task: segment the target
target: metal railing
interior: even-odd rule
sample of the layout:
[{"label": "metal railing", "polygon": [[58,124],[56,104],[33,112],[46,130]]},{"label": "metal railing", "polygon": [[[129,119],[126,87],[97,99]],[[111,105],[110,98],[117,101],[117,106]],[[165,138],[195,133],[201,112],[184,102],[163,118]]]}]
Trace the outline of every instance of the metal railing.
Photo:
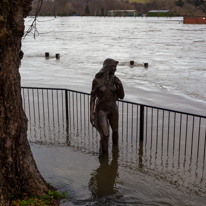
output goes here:
[{"label": "metal railing", "polygon": [[[178,145],[178,153],[183,149],[185,155],[189,149],[192,157],[195,148],[196,152],[198,158],[200,154],[200,150],[203,151],[203,158],[205,158],[206,140],[206,116],[199,115],[163,108],[126,101],[120,100],[118,101],[119,113],[119,128],[120,134],[125,135],[132,140],[135,136],[136,140],[143,141],[145,145],[148,145],[150,140],[150,146],[156,145],[156,148],[160,142],[162,147],[166,145],[167,153],[169,149],[169,145],[172,146],[173,152]],[[53,122],[57,121],[59,122],[61,117],[62,123],[66,121],[71,127],[72,123],[74,127],[82,126],[83,123],[89,127],[90,127],[89,117],[90,117],[89,109],[90,94],[82,92],[66,89],[46,88],[22,87],[23,106],[29,119],[34,121],[39,120],[53,119]]]},{"label": "metal railing", "polygon": [[[196,178],[191,186],[195,188],[197,181],[201,183],[205,176],[206,136],[206,116],[199,115],[163,108],[126,101],[121,100],[117,102],[119,111],[119,144],[122,160],[122,164],[132,166],[144,167],[156,170],[160,172],[175,169],[180,170],[184,173],[185,178],[192,176],[194,172]],[[30,142],[37,142],[41,144],[48,144],[69,145],[84,152],[93,153],[98,154],[98,147],[99,135],[95,128],[90,125],[90,94],[66,89],[27,87],[22,87],[22,91],[23,107],[29,120],[29,124],[28,134]],[[203,180],[203,187],[197,187],[201,194],[206,191],[206,185]],[[189,171],[188,175],[185,175],[185,171]],[[110,152],[111,150],[111,137],[110,139]]]}]

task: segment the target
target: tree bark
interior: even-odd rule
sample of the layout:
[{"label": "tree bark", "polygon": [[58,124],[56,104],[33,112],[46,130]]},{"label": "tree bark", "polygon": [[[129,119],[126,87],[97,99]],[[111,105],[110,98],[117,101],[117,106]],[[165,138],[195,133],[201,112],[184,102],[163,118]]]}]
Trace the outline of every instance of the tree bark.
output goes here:
[{"label": "tree bark", "polygon": [[22,108],[21,87],[20,81],[19,66],[23,53],[21,50],[21,42],[24,31],[24,19],[28,14],[31,9],[31,4],[32,0],[1,0],[0,3],[0,206],[7,206],[10,202],[10,194],[14,195],[15,197],[19,197],[23,194],[40,196],[48,194],[48,190],[52,187],[47,184],[39,172],[33,157],[27,138],[27,118]]}]

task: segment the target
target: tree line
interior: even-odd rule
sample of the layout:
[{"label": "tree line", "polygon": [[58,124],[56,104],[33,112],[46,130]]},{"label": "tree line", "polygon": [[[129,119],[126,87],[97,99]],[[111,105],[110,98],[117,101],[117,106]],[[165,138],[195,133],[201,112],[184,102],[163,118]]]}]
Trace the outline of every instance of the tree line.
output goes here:
[{"label": "tree line", "polygon": [[[75,15],[84,16],[107,16],[109,10],[137,10],[142,14],[146,14],[150,10],[169,10],[172,12],[178,13],[180,15],[203,15],[206,11],[206,0],[145,0],[145,3],[138,3],[138,0],[131,1],[125,0],[43,0],[43,2],[39,15],[46,16],[51,16],[55,15],[64,16],[71,16]],[[33,0],[32,10],[29,15],[34,15],[36,10],[38,6],[38,0]]]}]

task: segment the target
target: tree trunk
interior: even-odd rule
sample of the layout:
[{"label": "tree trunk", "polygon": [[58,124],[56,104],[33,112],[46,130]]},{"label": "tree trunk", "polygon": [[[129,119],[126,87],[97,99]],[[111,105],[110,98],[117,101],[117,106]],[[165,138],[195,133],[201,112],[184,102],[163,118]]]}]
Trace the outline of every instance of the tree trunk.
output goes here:
[{"label": "tree trunk", "polygon": [[45,181],[38,170],[31,151],[27,138],[27,119],[22,107],[21,88],[20,81],[19,66],[23,53],[21,50],[21,42],[24,31],[24,19],[28,14],[31,9],[31,4],[32,0],[1,0],[0,3],[0,206],[8,206],[10,201],[9,196],[12,195],[19,197],[23,194],[40,196],[48,194],[48,189],[51,188]]}]

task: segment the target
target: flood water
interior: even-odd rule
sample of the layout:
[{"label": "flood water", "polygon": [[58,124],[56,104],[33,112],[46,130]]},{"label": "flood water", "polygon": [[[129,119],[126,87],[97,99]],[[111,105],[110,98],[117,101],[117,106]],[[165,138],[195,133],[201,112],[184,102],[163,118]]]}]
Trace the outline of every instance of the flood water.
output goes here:
[{"label": "flood water", "polygon": [[[31,34],[23,40],[22,49],[25,53],[20,69],[22,86],[65,88],[86,92],[90,92],[92,79],[100,69],[105,58],[113,58],[120,61],[116,74],[122,81],[126,94],[125,99],[131,101],[199,114],[206,115],[206,94],[205,90],[206,62],[206,25],[184,25],[181,18],[121,18],[67,17],[63,18],[39,17],[37,25],[39,36],[34,40]],[[184,158],[176,154],[165,155],[160,149],[131,144],[128,144],[124,133],[120,137],[119,148],[112,148],[111,144],[109,155],[100,160],[98,158],[98,142],[99,136],[94,131],[88,134],[78,130],[67,132],[65,121],[55,127],[49,119],[50,125],[45,126],[43,121],[29,122],[28,137],[30,141],[33,153],[39,169],[47,181],[61,190],[68,190],[70,197],[64,205],[196,205],[205,205],[206,180],[205,161],[188,157]],[[51,59],[44,58],[45,52],[50,52]],[[146,69],[140,64],[147,62],[150,66]],[[30,18],[24,20],[27,26],[31,23]],[[55,59],[55,53],[60,53],[60,60]],[[131,67],[128,62],[135,60],[135,65]]]}]

